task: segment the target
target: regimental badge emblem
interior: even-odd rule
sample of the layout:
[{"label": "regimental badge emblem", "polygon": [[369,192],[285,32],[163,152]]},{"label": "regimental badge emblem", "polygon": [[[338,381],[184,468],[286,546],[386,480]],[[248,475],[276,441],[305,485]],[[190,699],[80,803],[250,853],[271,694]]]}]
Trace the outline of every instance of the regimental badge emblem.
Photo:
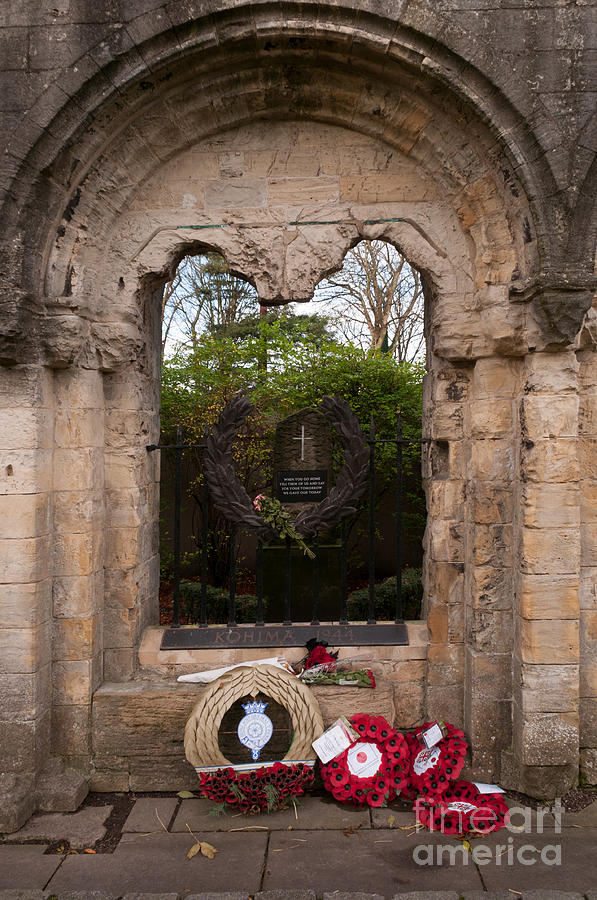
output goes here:
[{"label": "regimental badge emblem", "polygon": [[246,715],[240,721],[237,730],[239,741],[245,746],[251,750],[253,761],[259,760],[260,752],[273,736],[273,726],[270,718],[264,712],[267,702],[253,701],[242,705]]}]

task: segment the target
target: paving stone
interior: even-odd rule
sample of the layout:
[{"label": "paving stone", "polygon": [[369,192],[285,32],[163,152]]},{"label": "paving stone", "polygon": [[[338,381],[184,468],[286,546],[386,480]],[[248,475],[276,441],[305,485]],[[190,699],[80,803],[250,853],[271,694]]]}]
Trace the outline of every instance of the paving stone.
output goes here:
[{"label": "paving stone", "polygon": [[0,890],[0,900],[44,900],[47,896],[42,889],[37,890],[33,889],[28,890],[14,889],[8,889],[4,890]]},{"label": "paving stone", "polygon": [[45,895],[47,900],[51,900],[52,896],[57,896],[57,900],[116,900],[117,895],[113,893],[109,894],[103,891],[87,890],[83,890],[79,891],[62,891],[57,895],[51,892]]},{"label": "paving stone", "polygon": [[[385,829],[405,825],[415,825],[415,814],[411,811],[394,810],[390,808],[372,808],[370,811],[372,824],[373,828],[381,828]],[[392,826],[388,820],[393,817],[394,821]]]},{"label": "paving stone", "polygon": [[546,831],[554,829],[556,822],[553,814],[554,806],[553,804],[535,809],[529,806],[522,805],[519,801],[506,797],[505,801],[510,811],[512,831],[514,833],[518,833],[519,829],[525,829],[522,833],[542,833]]},{"label": "paving stone", "polygon": [[10,836],[11,840],[19,841],[40,840],[50,842],[62,840],[67,840],[73,849],[81,849],[92,846],[95,842],[104,837],[106,830],[103,824],[110,814],[113,806],[102,806],[98,807],[87,807],[75,813],[55,813],[35,815],[17,832]]},{"label": "paving stone", "polygon": [[189,894],[185,896],[184,900],[249,900],[250,895],[248,893],[236,892],[212,893],[206,892],[208,893]]},{"label": "paving stone", "polygon": [[522,896],[522,900],[584,900],[584,896],[582,894],[575,892],[552,890],[536,890],[528,892],[523,892]]},{"label": "paving stone", "polygon": [[[123,896],[122,900],[179,900],[179,897],[177,893],[128,893]],[[62,900],[61,896],[58,900]]]},{"label": "paving stone", "polygon": [[[254,900],[316,900],[316,895],[314,891],[306,890],[271,890],[257,893]],[[343,895],[339,894],[335,896],[340,899]],[[358,894],[352,895],[357,900]]]},{"label": "paving stone", "polygon": [[335,891],[377,893],[387,897],[414,890],[424,891],[426,887],[440,892],[444,900],[447,892],[481,889],[482,884],[475,866],[463,854],[452,859],[453,865],[418,865],[413,855],[416,848],[422,844],[434,845],[450,839],[430,834],[408,837],[403,831],[372,829],[348,834],[337,831],[298,831],[284,834],[278,831],[271,834],[264,880],[264,889],[283,888],[293,884],[297,889],[310,888],[318,894]]},{"label": "paving stone", "polygon": [[[553,832],[530,835],[508,835],[505,831],[484,837],[474,843],[476,847],[483,845],[489,849],[489,862],[479,862],[479,867],[486,888],[490,891],[508,891],[515,890],[523,893],[535,891],[563,891],[582,892],[593,889],[597,881],[597,855],[595,851],[595,835],[593,829],[564,829],[561,833]],[[502,848],[501,856],[496,860],[496,846]]]},{"label": "paving stone", "polygon": [[254,893],[259,889],[267,839],[267,834],[242,834],[242,840],[238,840],[238,835],[218,834],[217,841],[213,835],[197,833],[198,839],[211,842],[218,852],[212,861],[199,854],[189,860],[185,856],[195,840],[188,834],[163,833],[145,836],[132,833],[125,833],[113,854],[73,855],[67,857],[48,885],[48,891],[57,895],[66,890],[100,890],[122,896],[128,893],[144,893],[174,892],[184,897],[194,893],[236,891]]},{"label": "paving stone", "polygon": [[513,900],[518,895],[515,895],[510,892],[493,892],[475,891],[473,892],[467,892],[462,895],[462,900]]},{"label": "paving stone", "polygon": [[45,845],[19,846],[2,845],[0,849],[0,889],[14,889],[17,884],[20,889],[42,889],[59,866],[61,862],[61,856],[45,855]]},{"label": "paving stone", "polygon": [[[459,894],[455,892],[436,891],[428,892],[422,892],[417,891],[413,892],[395,894],[392,900],[459,900]],[[481,896],[485,898],[490,896],[482,892],[474,892],[471,896]],[[468,893],[464,896],[469,897]]]},{"label": "paving stone", "polygon": [[357,892],[341,892],[337,893],[323,893],[323,900],[386,900],[382,895],[376,894]]},{"label": "paving stone", "polygon": [[163,829],[159,819],[168,827],[171,818],[177,806],[178,800],[174,798],[139,798],[135,803],[123,827],[123,832],[139,832],[144,833]]},{"label": "paving stone", "polygon": [[172,832],[187,832],[186,823],[192,830],[213,831],[228,831],[232,829],[245,827],[249,830],[258,830],[258,827],[265,826],[271,831],[288,830],[289,826],[305,830],[334,829],[343,830],[349,828],[370,829],[369,813],[367,809],[354,809],[335,802],[315,797],[303,797],[295,808],[291,805],[288,809],[257,816],[240,816],[229,810],[218,816],[210,815],[208,811],[214,807],[213,801],[201,799],[183,800],[172,828]]},{"label": "paving stone", "polygon": [[597,827],[597,802],[593,802],[588,806],[577,812],[566,812],[562,813],[562,827],[566,828],[575,825],[580,825],[586,827]]}]

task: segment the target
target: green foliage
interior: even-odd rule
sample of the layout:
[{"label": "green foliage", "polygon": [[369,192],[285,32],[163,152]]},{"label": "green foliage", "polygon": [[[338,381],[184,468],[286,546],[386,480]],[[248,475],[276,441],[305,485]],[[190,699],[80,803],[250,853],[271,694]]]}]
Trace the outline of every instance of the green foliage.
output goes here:
[{"label": "green foliage", "polygon": [[[421,618],[421,604],[423,596],[422,573],[421,568],[405,568],[402,572],[402,591],[403,617],[408,620]],[[375,602],[376,618],[381,621],[393,620],[395,616],[396,600],[396,577],[390,577],[375,586]],[[368,619],[369,597],[369,590],[365,588],[352,592],[347,599],[347,613],[350,621],[362,621]]]},{"label": "green foliage", "polygon": [[[228,613],[229,593],[221,588],[206,585],[206,606],[208,623],[220,623],[227,620]],[[180,590],[182,601],[182,611],[189,621],[200,622],[201,594],[201,583],[183,580],[180,584]],[[235,596],[235,607],[236,619],[239,624],[254,623],[257,618],[257,597],[250,594]]]},{"label": "green foliage", "polygon": [[295,528],[290,514],[278,499],[259,494],[254,501],[254,506],[261,514],[266,523],[273,529],[280,539],[284,540],[288,538],[296,543],[303,553],[311,559],[315,559],[315,554],[307,546],[301,535],[299,535]]}]

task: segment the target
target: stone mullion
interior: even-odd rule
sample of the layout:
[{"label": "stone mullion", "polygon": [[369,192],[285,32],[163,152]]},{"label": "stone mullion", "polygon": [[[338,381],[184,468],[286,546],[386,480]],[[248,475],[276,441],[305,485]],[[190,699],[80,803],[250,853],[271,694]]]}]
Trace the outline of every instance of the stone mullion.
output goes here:
[{"label": "stone mullion", "polygon": [[467,371],[434,358],[426,380],[424,410],[424,436],[432,439],[426,450],[424,467],[427,502],[427,525],[425,539],[425,579],[426,613],[429,637],[426,695],[426,713],[429,718],[444,718],[459,725],[463,725],[464,622],[463,613],[463,577],[465,553],[464,507],[465,503],[463,420],[468,384]]},{"label": "stone mullion", "polygon": [[[154,359],[148,370],[140,372],[133,366],[106,378],[105,439],[106,465],[106,518],[104,672],[106,681],[126,681],[134,675],[137,665],[137,649],[142,631],[148,625],[157,623],[159,616],[159,552],[158,541],[160,453],[148,453],[146,446],[159,441],[158,398],[155,385],[160,383],[155,370],[160,360]],[[159,348],[159,339],[152,345]]]},{"label": "stone mullion", "polygon": [[499,357],[479,359],[472,373],[465,425],[469,444],[466,516],[467,546],[465,593],[466,603],[465,725],[471,748],[472,770],[477,777],[492,781],[499,776],[499,752],[511,743],[511,680],[512,614],[512,484],[514,465],[512,446],[515,400],[519,379],[517,362]]},{"label": "stone mullion", "polygon": [[504,783],[538,796],[564,792],[576,779],[578,771],[579,725],[579,602],[580,536],[578,435],[578,367],[573,353],[534,353],[526,358],[519,408],[520,461],[516,505],[518,547],[516,581],[513,718],[513,754],[504,754]]},{"label": "stone mullion", "polygon": [[[90,706],[93,693],[102,681],[103,557],[104,543],[103,389],[101,373],[93,370],[73,369],[55,373],[56,412],[53,469],[54,503],[54,561],[52,678],[53,682],[52,754],[82,772],[88,770],[90,755]],[[80,785],[73,775],[70,796],[63,797],[62,806],[73,805],[80,794]],[[55,774],[52,769],[48,774],[46,792],[52,796],[52,782]]]},{"label": "stone mullion", "polygon": [[50,561],[51,521],[51,456],[53,419],[50,377],[46,369],[29,366],[17,366],[3,371],[3,389],[0,393],[0,831],[12,831],[19,827],[35,809],[37,773],[44,763],[48,753],[50,728],[51,565]]}]

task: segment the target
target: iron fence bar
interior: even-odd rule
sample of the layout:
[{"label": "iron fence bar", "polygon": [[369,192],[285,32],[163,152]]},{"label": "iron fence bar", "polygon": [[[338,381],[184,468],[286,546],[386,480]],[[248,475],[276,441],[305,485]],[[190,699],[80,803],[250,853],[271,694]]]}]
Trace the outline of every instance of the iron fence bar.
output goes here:
[{"label": "iron fence bar", "polygon": [[228,627],[236,627],[236,612],[235,607],[236,585],[236,527],[235,523],[231,523],[230,527],[229,550],[229,593],[228,616]]},{"label": "iron fence bar", "polygon": [[403,488],[403,454],[402,431],[402,419],[399,412],[397,423],[396,454],[397,476],[396,501],[396,598],[395,621],[397,624],[403,621],[402,586],[402,542],[403,520],[402,492]]},{"label": "iron fence bar", "polygon": [[179,424],[176,431],[177,443],[175,447],[175,487],[174,510],[174,550],[173,573],[173,615],[172,628],[180,628],[180,529],[181,507],[182,477],[182,430]]},{"label": "iron fence bar", "polygon": [[256,626],[264,625],[263,598],[263,540],[259,538],[257,546],[256,569],[257,608],[256,619]]},{"label": "iron fence bar", "polygon": [[376,624],[375,611],[375,442],[375,426],[373,416],[371,417],[369,443],[370,447],[369,474],[369,604],[367,624]]},{"label": "iron fence bar", "polygon": [[341,526],[341,559],[340,584],[341,606],[339,624],[343,625],[348,624],[347,613],[347,524],[346,519],[342,519]]},{"label": "iron fence bar", "polygon": [[313,544],[313,551],[316,555],[312,561],[312,589],[313,593],[312,606],[312,619],[311,624],[315,626],[320,625],[319,618],[319,533],[317,532],[314,537]]},{"label": "iron fence bar", "polygon": [[209,490],[207,480],[203,473],[202,502],[202,519],[201,542],[201,594],[200,617],[200,625],[203,627],[207,626],[207,573],[208,551],[209,526],[208,515],[208,506]]},{"label": "iron fence bar", "polygon": [[292,625],[291,616],[291,541],[289,537],[285,537],[285,592],[284,615],[284,625]]}]

